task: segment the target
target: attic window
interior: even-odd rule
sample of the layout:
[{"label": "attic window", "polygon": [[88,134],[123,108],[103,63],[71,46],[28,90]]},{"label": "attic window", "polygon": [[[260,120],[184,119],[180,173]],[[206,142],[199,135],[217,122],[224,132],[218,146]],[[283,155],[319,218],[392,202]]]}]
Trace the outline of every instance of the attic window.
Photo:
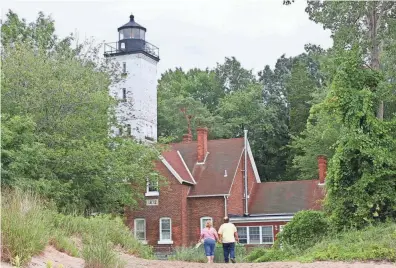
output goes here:
[{"label": "attic window", "polygon": [[158,180],[153,180],[147,179],[146,190],[145,196],[159,196],[158,185]]}]

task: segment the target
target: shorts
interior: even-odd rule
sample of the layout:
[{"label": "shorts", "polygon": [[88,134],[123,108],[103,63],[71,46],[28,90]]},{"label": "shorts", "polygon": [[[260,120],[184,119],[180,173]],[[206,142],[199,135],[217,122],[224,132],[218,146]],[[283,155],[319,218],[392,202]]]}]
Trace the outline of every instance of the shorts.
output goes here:
[{"label": "shorts", "polygon": [[206,256],[214,256],[214,254],[216,242],[215,240],[208,238],[204,240],[204,247]]}]

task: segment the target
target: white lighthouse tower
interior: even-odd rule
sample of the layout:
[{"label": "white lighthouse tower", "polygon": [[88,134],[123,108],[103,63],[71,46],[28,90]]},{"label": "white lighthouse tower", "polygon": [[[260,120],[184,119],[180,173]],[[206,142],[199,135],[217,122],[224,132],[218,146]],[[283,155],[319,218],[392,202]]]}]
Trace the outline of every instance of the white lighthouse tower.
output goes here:
[{"label": "white lighthouse tower", "polygon": [[159,61],[159,49],[145,40],[146,32],[146,28],[135,22],[132,14],[128,23],[118,28],[119,38],[117,42],[105,44],[104,56],[113,58],[119,63],[122,68],[124,79],[116,85],[110,88],[110,94],[119,101],[116,110],[116,117],[121,128],[112,128],[113,132],[117,135],[131,136],[139,141],[148,142],[155,142],[157,139],[157,64]]}]

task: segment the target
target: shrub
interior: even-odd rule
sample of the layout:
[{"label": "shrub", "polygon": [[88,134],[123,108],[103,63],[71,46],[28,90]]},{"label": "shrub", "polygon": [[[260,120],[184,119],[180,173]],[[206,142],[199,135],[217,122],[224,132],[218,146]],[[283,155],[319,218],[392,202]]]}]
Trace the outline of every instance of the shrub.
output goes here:
[{"label": "shrub", "polygon": [[85,268],[120,268],[125,266],[125,262],[121,261],[118,255],[113,249],[113,245],[110,243],[102,239],[97,238],[93,239],[84,245],[82,254],[85,261]]},{"label": "shrub", "polygon": [[307,210],[309,211],[302,211],[295,214],[291,222],[290,222],[284,227],[283,232],[279,234],[278,239],[280,239],[280,243],[285,246],[289,246],[298,249],[303,250],[308,248],[312,246],[321,240],[325,236],[326,236],[329,230],[329,224],[323,212],[317,211]]},{"label": "shrub", "polygon": [[8,191],[3,191],[2,198],[2,215],[1,219],[2,231],[1,235],[2,239],[2,259],[13,263],[17,262],[22,265],[30,261],[31,257],[43,251],[49,240],[48,228],[50,225],[50,220],[53,213],[51,210],[45,209],[42,201],[34,194],[27,192],[24,193],[18,189],[12,192]]},{"label": "shrub", "polygon": [[371,226],[362,230],[355,230],[342,232],[335,236],[329,237],[306,251],[306,252],[303,256],[299,257],[299,260],[305,260],[309,261],[320,260],[357,261],[384,261],[396,261],[396,223],[389,223],[387,224],[381,224],[377,226]]},{"label": "shrub", "polygon": [[[198,248],[191,247],[189,248],[182,247],[176,249],[174,253],[169,259],[174,260],[192,262],[207,262],[207,259],[205,255],[203,245]],[[235,256],[237,262],[241,262],[245,261],[246,254],[246,250],[244,245],[237,244],[235,248]],[[221,244],[217,244],[215,250],[214,262],[224,262],[223,249]]]},{"label": "shrub", "polygon": [[[170,260],[174,260],[190,262],[198,262],[203,263],[207,262],[207,259],[203,251],[202,245],[198,248],[191,247],[189,248],[181,247],[175,249],[174,255],[170,256],[169,258]],[[217,250],[214,254],[218,254]]]},{"label": "shrub", "polygon": [[75,257],[79,257],[79,251],[77,247],[71,239],[60,232],[56,232],[56,234],[51,238],[50,243],[52,245],[60,252],[64,252],[69,255]]}]

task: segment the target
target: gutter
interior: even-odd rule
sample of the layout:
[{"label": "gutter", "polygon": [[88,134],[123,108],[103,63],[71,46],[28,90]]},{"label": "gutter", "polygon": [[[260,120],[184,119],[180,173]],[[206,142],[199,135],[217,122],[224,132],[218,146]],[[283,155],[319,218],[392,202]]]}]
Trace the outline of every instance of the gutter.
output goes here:
[{"label": "gutter", "polygon": [[292,220],[293,216],[272,216],[252,217],[248,217],[244,216],[246,217],[232,217],[230,218],[230,222],[235,223],[243,223],[262,222],[287,222]]}]

